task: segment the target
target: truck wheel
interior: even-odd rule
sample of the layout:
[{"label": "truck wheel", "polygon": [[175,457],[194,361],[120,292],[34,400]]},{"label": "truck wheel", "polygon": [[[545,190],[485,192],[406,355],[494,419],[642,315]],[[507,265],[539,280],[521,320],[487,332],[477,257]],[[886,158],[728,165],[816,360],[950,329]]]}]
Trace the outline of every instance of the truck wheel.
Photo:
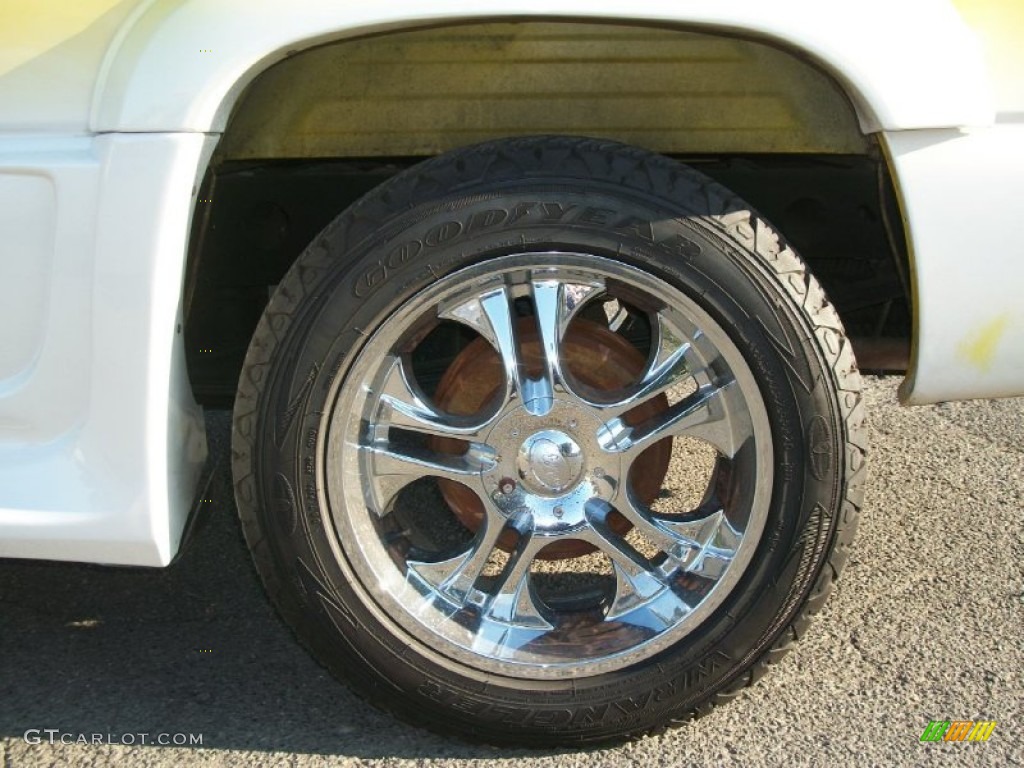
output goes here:
[{"label": "truck wheel", "polygon": [[621,740],[680,723],[731,698],[788,650],[823,601],[846,558],[862,497],[864,438],[859,374],[838,317],[798,257],[751,207],[703,175],[670,159],[607,141],[549,137],[509,140],[463,149],[418,165],[382,184],[332,222],[298,259],[273,296],[251,342],[238,390],[232,435],[236,494],[244,531],[267,591],[298,637],[326,667],[381,709],[436,730],[497,744],[566,745]]}]

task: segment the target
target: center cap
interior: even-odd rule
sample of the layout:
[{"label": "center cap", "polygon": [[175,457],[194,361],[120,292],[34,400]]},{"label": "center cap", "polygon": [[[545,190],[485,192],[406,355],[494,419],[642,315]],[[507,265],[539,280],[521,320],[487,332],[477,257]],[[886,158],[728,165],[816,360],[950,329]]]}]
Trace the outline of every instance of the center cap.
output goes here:
[{"label": "center cap", "polygon": [[532,491],[545,495],[559,494],[567,490],[576,483],[582,472],[584,460],[580,447],[571,437],[558,430],[542,430],[529,437],[520,448],[517,459],[517,467],[521,481]]}]

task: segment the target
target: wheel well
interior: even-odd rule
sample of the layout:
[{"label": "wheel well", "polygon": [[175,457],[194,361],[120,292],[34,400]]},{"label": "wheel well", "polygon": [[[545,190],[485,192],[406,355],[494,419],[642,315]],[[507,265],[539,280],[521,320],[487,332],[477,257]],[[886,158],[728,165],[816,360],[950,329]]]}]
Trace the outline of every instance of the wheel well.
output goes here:
[{"label": "wheel well", "polygon": [[767,43],[718,34],[628,25],[548,22],[470,24],[404,32],[330,44],[303,51],[269,68],[251,83],[237,103],[218,151],[223,159],[430,156],[473,143],[514,136],[559,133],[612,139],[666,154],[767,152],[784,153],[864,153],[871,143],[861,134],[856,112],[840,85],[813,65]]},{"label": "wheel well", "polygon": [[480,140],[533,133],[581,134],[623,141],[683,159],[728,187],[759,209],[798,249],[837,307],[865,368],[904,370],[910,329],[905,243],[888,173],[871,137],[860,134],[856,115],[839,86],[811,65],[767,45],[725,36],[613,25],[546,23],[484,24],[403,33],[324,46],[291,57],[263,73],[240,98],[201,187],[193,229],[185,294],[187,364],[196,398],[204,404],[230,404],[249,340],[270,293],[299,253],[339,212],[382,181],[423,158]]}]

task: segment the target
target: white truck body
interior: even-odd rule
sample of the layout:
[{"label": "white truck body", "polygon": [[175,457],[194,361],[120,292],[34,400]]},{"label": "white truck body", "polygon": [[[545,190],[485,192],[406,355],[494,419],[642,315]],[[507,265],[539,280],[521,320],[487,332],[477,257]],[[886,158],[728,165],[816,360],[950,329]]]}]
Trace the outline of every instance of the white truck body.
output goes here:
[{"label": "white truck body", "polygon": [[1024,24],[1024,11],[996,2],[974,4],[974,23],[991,22],[999,33],[981,40],[959,10],[944,0],[774,3],[642,0],[627,4],[598,0],[403,1],[379,5],[317,0],[287,3],[276,0],[92,0],[71,5],[13,0],[0,13],[0,556],[164,566],[175,556],[207,453],[201,410],[193,400],[184,365],[182,297],[188,240],[200,182],[242,90],[275,62],[313,45],[431,25],[510,20],[602,21],[710,31],[765,41],[810,61],[840,84],[856,110],[862,132],[879,136],[897,185],[911,254],[915,328],[911,366],[901,392],[906,404],[1024,395],[1024,301],[1024,248],[1011,232],[1024,213],[1018,182],[1024,175],[1024,78],[1019,78],[1022,58],[1000,43]]}]

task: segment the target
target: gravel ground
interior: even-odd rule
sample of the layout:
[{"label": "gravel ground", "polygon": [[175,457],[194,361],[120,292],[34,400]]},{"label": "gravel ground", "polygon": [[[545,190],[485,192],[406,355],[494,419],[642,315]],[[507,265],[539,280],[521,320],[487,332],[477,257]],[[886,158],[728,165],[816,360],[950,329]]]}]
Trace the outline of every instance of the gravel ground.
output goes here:
[{"label": "gravel ground", "polygon": [[[269,608],[252,570],[235,519],[230,484],[222,472],[211,489],[210,519],[180,562],[163,571],[0,560],[0,765],[177,766],[463,765],[481,759],[533,766],[665,765],[1024,765],[1024,526],[1024,399],[901,409],[895,405],[895,379],[871,379],[867,391],[871,414],[872,476],[854,554],[831,600],[795,652],[737,701],[682,729],[619,748],[582,752],[537,752],[480,748],[433,736],[376,713],[334,682],[299,648]],[[133,733],[203,734],[200,747],[48,744],[26,744],[22,736],[28,728],[124,737]],[[929,719],[985,719],[999,722],[988,743],[921,744],[918,739]],[[209,419],[214,446],[226,467],[228,413],[212,412]]]}]

